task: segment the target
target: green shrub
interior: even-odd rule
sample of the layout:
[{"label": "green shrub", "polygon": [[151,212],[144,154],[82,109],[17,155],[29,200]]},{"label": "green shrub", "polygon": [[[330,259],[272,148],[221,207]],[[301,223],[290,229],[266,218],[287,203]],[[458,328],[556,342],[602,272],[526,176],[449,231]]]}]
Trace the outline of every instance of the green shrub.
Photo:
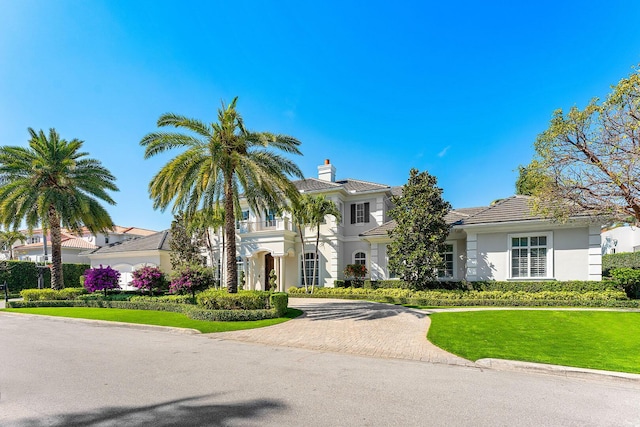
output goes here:
[{"label": "green shrub", "polygon": [[[10,271],[0,271],[0,283],[6,282],[8,286],[8,290],[11,295],[16,295],[24,289],[37,289],[38,283],[37,281],[38,273],[35,262],[15,261],[7,261]],[[91,267],[87,264],[68,264],[66,263],[62,265],[64,286],[69,288],[78,287],[80,282],[80,277],[86,269]],[[46,267],[43,271],[44,287],[50,288],[50,270]]]},{"label": "green shrub", "polygon": [[[334,280],[334,287],[339,288],[341,288],[346,287],[345,280]],[[291,289],[290,287],[289,291]]]},{"label": "green shrub", "polygon": [[271,294],[270,299],[270,306],[275,310],[278,317],[283,317],[287,311],[288,305],[288,294],[283,292],[275,293]]},{"label": "green shrub", "polygon": [[197,305],[210,310],[247,310],[266,309],[271,308],[269,298],[272,293],[264,291],[240,291],[234,294],[229,293],[225,290],[209,289],[198,294],[196,298]]},{"label": "green shrub", "polygon": [[611,275],[616,283],[622,287],[630,298],[634,298],[636,299],[640,298],[640,269],[626,268],[615,268],[611,270]]},{"label": "green shrub", "polygon": [[188,304],[195,305],[195,299],[190,295],[175,295],[153,296],[149,296],[135,295],[131,297],[130,301],[135,302],[150,302],[167,303],[184,304]]},{"label": "green shrub", "polygon": [[251,321],[275,318],[280,317],[274,309],[248,310],[210,310],[194,308],[185,313],[187,316],[195,320],[218,321]]},{"label": "green shrub", "polygon": [[632,252],[630,253],[626,253],[606,254],[602,256],[602,268],[603,276],[607,277],[611,277],[611,270],[618,268],[627,268],[640,269],[640,252]]},{"label": "green shrub", "polygon": [[45,289],[25,289],[20,292],[20,296],[26,301],[58,300],[72,300],[86,293],[85,288],[65,288],[61,290]]}]

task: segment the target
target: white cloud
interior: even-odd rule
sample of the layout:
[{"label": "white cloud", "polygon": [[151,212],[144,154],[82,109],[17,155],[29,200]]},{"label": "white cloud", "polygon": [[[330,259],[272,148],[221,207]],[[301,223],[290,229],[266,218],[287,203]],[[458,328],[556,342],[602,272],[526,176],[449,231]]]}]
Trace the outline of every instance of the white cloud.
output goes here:
[{"label": "white cloud", "polygon": [[451,147],[451,145],[450,145],[446,147],[438,153],[438,157],[444,157],[448,151]]}]

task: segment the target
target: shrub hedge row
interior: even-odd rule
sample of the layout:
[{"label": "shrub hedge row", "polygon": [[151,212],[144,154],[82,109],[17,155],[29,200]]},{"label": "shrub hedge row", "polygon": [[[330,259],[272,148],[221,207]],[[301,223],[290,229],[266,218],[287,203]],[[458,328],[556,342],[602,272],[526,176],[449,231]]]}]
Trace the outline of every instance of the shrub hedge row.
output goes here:
[{"label": "shrub hedge row", "polygon": [[627,268],[640,269],[640,252],[631,252],[629,253],[625,253],[607,254],[603,255],[602,260],[602,268],[603,276],[609,277],[612,269],[619,268]]},{"label": "shrub hedge row", "polygon": [[[519,291],[530,292],[553,291],[592,291],[611,290],[622,289],[617,282],[610,280],[602,281],[526,281],[522,282],[502,281],[480,281],[476,282],[458,281],[449,281],[431,282],[424,286],[424,290],[452,290],[475,291]],[[411,289],[403,280],[382,280],[378,281],[364,280],[364,289]],[[336,287],[348,287],[348,281],[335,281]]]},{"label": "shrub hedge row", "polygon": [[518,291],[471,291],[451,290],[413,291],[405,289],[380,289],[342,288],[320,288],[313,294],[305,294],[303,289],[290,289],[290,296],[297,297],[360,299],[398,304],[460,306],[492,305],[505,306],[582,306],[605,307],[638,307],[640,302],[629,300],[625,292],[620,290],[578,291],[540,291],[536,292]]},{"label": "shrub hedge row", "polygon": [[[0,271],[0,283],[7,283],[10,295],[14,296],[24,289],[35,289],[38,285],[37,281],[38,273],[35,263],[23,261],[7,261],[10,271]],[[91,267],[87,264],[63,264],[63,279],[65,288],[70,287],[78,287],[80,284],[80,277],[86,269]],[[44,287],[50,288],[50,271],[48,268],[44,270]]]},{"label": "shrub hedge row", "polygon": [[26,301],[53,300],[73,300],[87,293],[84,288],[77,287],[75,288],[65,288],[61,290],[45,289],[25,289],[20,292],[20,296]]}]

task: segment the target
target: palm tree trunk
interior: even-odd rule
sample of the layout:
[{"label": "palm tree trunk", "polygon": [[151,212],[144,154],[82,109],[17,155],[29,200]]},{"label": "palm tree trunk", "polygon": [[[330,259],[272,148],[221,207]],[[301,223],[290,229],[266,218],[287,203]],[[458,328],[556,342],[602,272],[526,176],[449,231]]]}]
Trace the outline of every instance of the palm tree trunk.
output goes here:
[{"label": "palm tree trunk", "polygon": [[297,224],[300,238],[301,239],[302,257],[302,269],[303,281],[305,288],[305,293],[308,293],[308,284],[306,272],[305,246],[304,242],[303,225],[301,224]]},{"label": "palm tree trunk", "polygon": [[225,174],[224,178],[225,180],[224,187],[225,197],[224,201],[225,217],[225,233],[227,237],[226,246],[227,253],[226,256],[226,262],[227,280],[226,278],[227,290],[230,293],[237,293],[238,289],[237,286],[238,274],[237,269],[236,252],[235,218],[233,192],[233,174]]},{"label": "palm tree trunk", "polygon": [[312,288],[311,294],[312,293],[313,294],[315,289],[316,277],[320,275],[318,273],[317,275],[318,253],[319,242],[320,232],[320,224],[318,223],[317,227],[317,231],[315,247],[315,254],[313,266]]},{"label": "palm tree trunk", "polygon": [[62,272],[61,241],[61,226],[59,217],[54,207],[50,205],[48,212],[49,220],[49,224],[51,235],[52,262],[51,269],[51,289],[62,289],[64,286]]}]

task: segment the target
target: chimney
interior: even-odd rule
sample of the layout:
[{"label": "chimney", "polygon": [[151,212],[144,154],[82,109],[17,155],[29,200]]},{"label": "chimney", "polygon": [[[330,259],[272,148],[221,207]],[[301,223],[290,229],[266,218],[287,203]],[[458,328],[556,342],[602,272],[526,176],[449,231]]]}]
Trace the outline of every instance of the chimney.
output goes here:
[{"label": "chimney", "polygon": [[330,164],[330,160],[325,158],[324,164],[319,166],[318,167],[318,179],[324,181],[335,182],[335,174],[336,170],[334,166]]}]

